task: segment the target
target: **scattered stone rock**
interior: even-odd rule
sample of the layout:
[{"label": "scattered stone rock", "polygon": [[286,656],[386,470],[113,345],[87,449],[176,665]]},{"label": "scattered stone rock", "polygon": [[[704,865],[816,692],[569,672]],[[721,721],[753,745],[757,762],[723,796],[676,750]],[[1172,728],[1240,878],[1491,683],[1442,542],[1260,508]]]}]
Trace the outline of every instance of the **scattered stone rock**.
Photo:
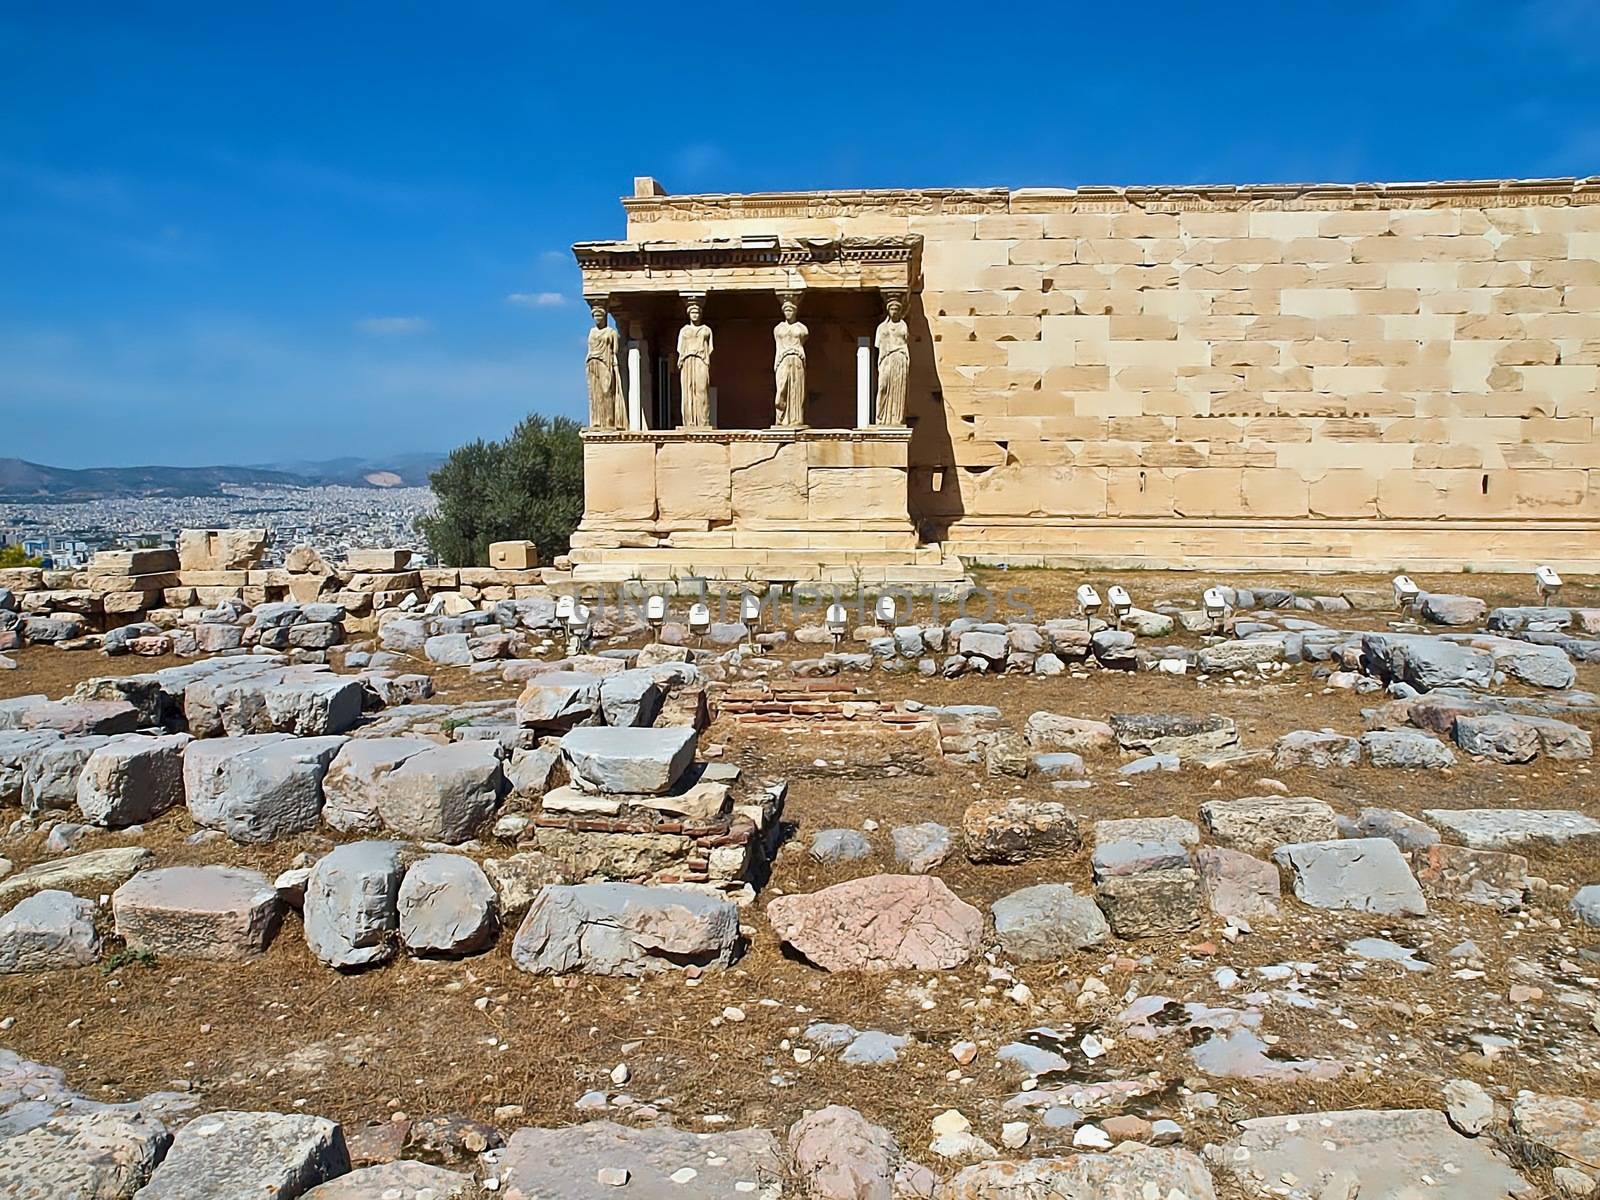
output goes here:
[{"label": "scattered stone rock", "polygon": [[1013,1162],[989,1162],[967,1167],[951,1179],[940,1193],[941,1200],[1045,1200],[1057,1197],[1070,1200],[1173,1200],[1177,1196],[1193,1200],[1215,1200],[1215,1192],[1206,1166],[1194,1155],[1182,1149],[1145,1147],[1130,1143],[1109,1154],[1086,1153]]},{"label": "scattered stone rock", "polygon": [[1520,855],[1435,843],[1413,853],[1412,860],[1416,875],[1426,894],[1460,902],[1486,905],[1505,910],[1518,909],[1523,904],[1528,886],[1528,860]]},{"label": "scattered stone rock", "polygon": [[1023,798],[998,798],[977,801],[966,809],[963,818],[963,834],[967,858],[974,863],[1018,863],[1046,857],[1065,857],[1076,852],[1080,845],[1079,818],[1058,801],[1031,801]]},{"label": "scattered stone rock", "polygon": [[[89,901],[60,890],[44,890],[27,897],[0,918],[0,975],[69,969],[93,964],[99,958],[100,940],[94,925],[95,905]],[[5,1170],[0,1166],[0,1181],[5,1178]]]},{"label": "scattered stone rock", "polygon": [[1342,909],[1398,915],[1426,915],[1427,907],[1422,891],[1394,843],[1381,837],[1340,841],[1303,842],[1278,847],[1273,853],[1273,861],[1292,870],[1294,893],[1301,901],[1315,908]]},{"label": "scattered stone rock", "polygon": [[241,961],[264,953],[277,931],[284,910],[276,888],[258,871],[222,866],[185,867],[181,866],[143,872],[120,886],[111,898],[117,934],[125,939],[130,949],[150,951],[160,958]]},{"label": "scattered stone rock", "polygon": [[1479,808],[1455,810],[1432,809],[1423,811],[1424,819],[1465,845],[1476,849],[1507,850],[1534,844],[1557,845],[1600,838],[1600,821],[1573,810],[1495,809]]},{"label": "scattered stone rock", "polygon": [[380,799],[387,775],[413,756],[438,747],[439,743],[419,737],[360,737],[347,740],[331,761],[323,780],[324,802],[323,819],[332,827],[343,832],[378,832],[384,827],[380,809]]},{"label": "scattered stone rock", "polygon": [[400,855],[402,844],[382,841],[362,841],[339,846],[317,862],[307,883],[304,904],[304,924],[307,943],[317,957],[332,967],[347,969],[384,962],[394,954],[394,935],[398,922],[398,891],[401,879]]},{"label": "scattered stone rock", "polygon": [[1075,895],[1070,884],[1039,884],[1013,892],[995,901],[992,912],[996,933],[1005,954],[1016,962],[1052,961],[1105,941],[1109,935],[1109,927],[1098,905],[1091,898]]},{"label": "scattered stone rock", "polygon": [[1110,723],[1118,745],[1124,750],[1155,754],[1172,753],[1184,758],[1237,746],[1238,741],[1237,729],[1233,719],[1214,714],[1203,716],[1187,714],[1113,714]]},{"label": "scattered stone rock", "polygon": [[66,858],[49,861],[18,871],[0,880],[0,904],[6,904],[47,889],[94,893],[117,886],[153,860],[153,854],[145,848],[133,846],[101,849]]},{"label": "scattered stone rock", "polygon": [[[600,1170],[622,1173],[627,1179],[624,1195],[656,1198],[691,1196],[696,1200],[750,1200],[776,1196],[784,1165],[780,1147],[770,1132],[756,1128],[704,1135],[664,1126],[637,1129],[603,1121],[565,1128],[520,1128],[513,1133],[500,1153],[500,1193],[507,1200],[546,1200],[549,1196],[570,1200],[614,1200],[619,1188],[598,1179]],[[694,1170],[693,1178],[679,1175],[686,1167]]]},{"label": "scattered stone rock", "polygon": [[1232,1174],[1249,1197],[1282,1196],[1287,1174],[1305,1196],[1323,1198],[1336,1176],[1344,1176],[1342,1196],[1372,1200],[1414,1195],[1424,1175],[1453,1200],[1502,1200],[1533,1195],[1529,1187],[1484,1140],[1466,1140],[1450,1129],[1442,1112],[1427,1110],[1355,1110],[1257,1118],[1239,1121],[1240,1135],[1217,1149],[1215,1163]]},{"label": "scattered stone rock", "polygon": [[932,876],[876,875],[840,883],[811,894],[779,896],[767,904],[767,916],[781,941],[824,970],[948,970],[963,963],[979,948],[984,923],[980,911],[955,896],[943,882]]},{"label": "scattered stone rock", "polygon": [[737,909],[730,901],[687,889],[620,883],[545,886],[533,903],[516,934],[512,949],[513,962],[521,969],[537,974],[582,973],[635,976],[689,966],[704,968],[729,966],[737,953],[739,934]]},{"label": "scattered stone rock", "polygon": [[1446,1083],[1443,1089],[1443,1097],[1449,1122],[1459,1132],[1467,1136],[1476,1137],[1487,1129],[1494,1119],[1494,1103],[1486,1091],[1474,1081],[1463,1079],[1453,1079]]},{"label": "scattered stone rock", "polygon": [[249,1197],[253,1200],[292,1200],[319,1184],[347,1173],[351,1167],[341,1127],[328,1119],[308,1115],[225,1111],[198,1116],[177,1130],[168,1153],[139,1194],[138,1200],[207,1200],[214,1197]]},{"label": "scattered stone rock", "polygon": [[100,826],[120,828],[147,821],[183,801],[182,754],[190,735],[180,734],[153,736],[129,734],[112,738],[89,754],[78,780],[77,803],[86,820]]},{"label": "scattered stone rock", "polygon": [[0,1193],[13,1200],[120,1200],[140,1194],[174,1139],[163,1123],[149,1115],[109,1108],[97,1111],[56,1115],[35,1127],[0,1141]]},{"label": "scattered stone rock", "polygon": [[661,794],[670,790],[693,760],[697,741],[696,729],[686,726],[672,726],[657,728],[588,727],[573,730],[563,737],[560,746],[573,780],[608,794]]},{"label": "scattered stone rock", "polygon": [[1600,1101],[1576,1096],[1546,1095],[1528,1092],[1518,1095],[1512,1106],[1512,1125],[1520,1136],[1544,1149],[1591,1170],[1600,1169]]},{"label": "scattered stone rock", "polygon": [[1382,837],[1394,842],[1403,852],[1410,853],[1437,844],[1440,838],[1436,830],[1425,823],[1397,810],[1370,807],[1361,809],[1355,820],[1339,819],[1339,834],[1346,838]]},{"label": "scattered stone rock", "polygon": [[916,825],[897,827],[891,831],[891,839],[897,864],[913,874],[921,874],[931,871],[944,862],[952,849],[953,835],[946,826],[933,822],[924,822]]},{"label": "scattered stone rock", "polygon": [[854,829],[836,828],[818,831],[814,836],[809,849],[810,856],[820,863],[831,864],[862,860],[870,857],[872,853],[871,843],[864,834]]},{"label": "scattered stone rock", "polygon": [[1273,864],[1235,850],[1217,847],[1201,847],[1194,852],[1194,862],[1200,878],[1201,889],[1212,912],[1221,917],[1241,917],[1247,919],[1276,916],[1279,911],[1281,883],[1279,871]]},{"label": "scattered stone rock", "polygon": [[1283,735],[1274,745],[1272,764],[1273,770],[1287,770],[1299,767],[1318,769],[1346,768],[1358,765],[1361,757],[1361,743],[1355,738],[1323,731],[1299,730]]},{"label": "scattered stone rock", "polygon": [[1440,593],[1423,593],[1417,600],[1416,608],[1423,618],[1435,624],[1457,627],[1481,625],[1487,616],[1488,608],[1486,602],[1479,598],[1463,595]]},{"label": "scattered stone rock", "polygon": [[1135,938],[1184,932],[1199,925],[1199,876],[1192,868],[1180,867],[1105,878],[1097,883],[1097,899],[1113,931],[1121,938]]},{"label": "scattered stone rock", "polygon": [[401,1160],[357,1169],[319,1185],[304,1194],[304,1200],[469,1200],[481,1194],[472,1176],[416,1161]]},{"label": "scattered stone rock", "polygon": [[191,816],[200,827],[221,830],[236,842],[264,844],[318,827],[323,804],[323,781],[330,763],[348,739],[342,736],[295,738],[280,733],[191,741],[183,752],[183,769],[186,797]]},{"label": "scattered stone rock", "polygon": [[402,944],[414,954],[459,957],[480,952],[493,944],[497,930],[497,897],[484,871],[472,860],[459,855],[433,854],[419,860],[408,868],[398,890],[398,930]]},{"label": "scattered stone rock", "polygon": [[495,745],[485,739],[435,746],[409,757],[380,777],[377,792],[378,814],[386,828],[409,838],[455,844],[472,838],[494,810],[504,787],[504,775]]},{"label": "scattered stone rock", "polygon": [[1227,847],[1245,851],[1268,851],[1286,843],[1329,840],[1338,837],[1336,815],[1330,805],[1312,797],[1289,797],[1269,795],[1207,802],[1200,807],[1201,823],[1215,840]]},{"label": "scattered stone rock", "polygon": [[1383,768],[1418,769],[1443,769],[1454,765],[1455,757],[1449,746],[1438,739],[1417,731],[1399,730],[1373,730],[1362,735],[1361,743],[1372,766]]},{"label": "scattered stone rock", "polygon": [[1040,711],[1029,715],[1024,726],[1024,737],[1028,746],[1040,751],[1062,751],[1079,753],[1100,752],[1110,749],[1115,741],[1111,726],[1101,721],[1066,716]]}]

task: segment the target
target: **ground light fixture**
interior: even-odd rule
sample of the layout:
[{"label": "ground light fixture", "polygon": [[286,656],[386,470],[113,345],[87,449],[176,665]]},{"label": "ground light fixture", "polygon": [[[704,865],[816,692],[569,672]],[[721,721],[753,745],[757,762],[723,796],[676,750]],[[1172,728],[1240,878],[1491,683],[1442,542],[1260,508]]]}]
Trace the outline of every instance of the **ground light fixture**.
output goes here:
[{"label": "ground light fixture", "polygon": [[558,598],[555,613],[557,621],[565,627],[569,626],[572,615],[576,606],[576,599],[571,595],[563,595]]},{"label": "ground light fixture", "polygon": [[1112,610],[1117,628],[1120,630],[1122,621],[1132,609],[1133,603],[1129,593],[1122,585],[1113,585],[1108,589],[1107,600]]},{"label": "ground light fixture", "polygon": [[1395,601],[1398,607],[1404,611],[1408,611],[1414,607],[1421,593],[1421,589],[1408,575],[1400,574],[1393,579],[1393,591]]},{"label": "ground light fixture", "polygon": [[1562,578],[1552,566],[1546,565],[1541,565],[1534,572],[1535,585],[1542,602],[1549,605],[1558,595],[1563,583]]},{"label": "ground light fixture", "polygon": [[1080,612],[1084,619],[1086,631],[1090,628],[1091,618],[1102,606],[1102,600],[1097,590],[1090,584],[1084,583],[1077,588],[1076,597]]},{"label": "ground light fixture", "polygon": [[892,627],[897,622],[897,605],[893,596],[883,595],[877,600],[875,608],[876,619],[880,625]]},{"label": "ground light fixture", "polygon": [[704,602],[694,604],[689,608],[688,621],[690,633],[695,637],[697,645],[701,643],[711,624],[711,616],[709,608]]},{"label": "ground light fixture", "polygon": [[848,624],[848,613],[842,604],[834,602],[827,609],[825,615],[825,624],[834,641],[835,653],[839,650],[846,632]]},{"label": "ground light fixture", "polygon": [[1214,586],[1205,589],[1202,598],[1202,608],[1205,616],[1211,622],[1214,632],[1219,631],[1224,620],[1228,609],[1227,599],[1221,589]]},{"label": "ground light fixture", "polygon": [[763,607],[761,598],[752,592],[746,591],[741,596],[740,610],[741,618],[747,629],[749,646],[754,651],[756,644],[756,634],[763,616]]},{"label": "ground light fixture", "polygon": [[575,603],[567,615],[565,623],[569,634],[569,653],[580,653],[587,643],[592,616],[591,610],[585,605]]},{"label": "ground light fixture", "polygon": [[645,603],[645,618],[652,631],[654,640],[658,640],[661,628],[665,622],[667,611],[667,603],[664,596],[654,594],[647,597]]}]

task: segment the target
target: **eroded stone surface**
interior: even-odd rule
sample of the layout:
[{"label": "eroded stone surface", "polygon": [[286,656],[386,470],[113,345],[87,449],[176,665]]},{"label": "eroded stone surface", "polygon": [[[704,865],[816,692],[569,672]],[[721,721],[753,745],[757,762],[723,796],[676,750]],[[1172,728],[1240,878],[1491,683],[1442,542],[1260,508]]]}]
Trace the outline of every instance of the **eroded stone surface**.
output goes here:
[{"label": "eroded stone surface", "polygon": [[694,965],[703,968],[728,966],[735,957],[739,934],[737,909],[731,902],[696,891],[624,883],[546,885],[534,901],[517,932],[511,958],[520,969],[537,974],[582,973],[635,976]]},{"label": "eroded stone surface", "polygon": [[810,894],[779,896],[767,904],[767,916],[779,938],[814,964],[827,970],[949,969],[966,961],[979,947],[984,923],[980,911],[956,897],[940,880],[931,876],[875,875],[838,884]]},{"label": "eroded stone surface", "polygon": [[173,1139],[163,1122],[138,1112],[104,1111],[54,1116],[36,1127],[0,1141],[0,1193],[12,1200],[125,1200],[136,1195],[150,1179]]},{"label": "eroded stone surface", "polygon": [[[687,1196],[709,1200],[777,1200],[784,1163],[777,1141],[769,1131],[757,1128],[705,1135],[663,1126],[637,1129],[603,1121],[565,1128],[524,1128],[514,1131],[500,1155],[500,1193],[508,1200],[616,1200],[619,1194],[631,1200],[683,1200]],[[625,1188],[599,1181],[602,1168],[624,1173]],[[696,1173],[681,1183],[673,1181],[673,1175],[687,1168]]]},{"label": "eroded stone surface", "polygon": [[150,951],[161,957],[239,961],[264,953],[278,929],[284,909],[276,888],[258,871],[222,866],[180,866],[143,872],[118,888],[111,898],[117,933],[124,938],[131,949]]},{"label": "eroded stone surface", "polygon": [[401,844],[391,842],[365,841],[339,846],[317,862],[307,883],[304,904],[304,927],[308,945],[321,961],[338,968],[353,968],[388,960],[394,953],[393,935],[398,923],[397,897],[401,874],[400,861]]},{"label": "eroded stone surface", "polygon": [[1358,1187],[1360,1200],[1401,1200],[1414,1195],[1423,1175],[1448,1185],[1450,1200],[1505,1200],[1509,1197],[1531,1197],[1536,1193],[1484,1139],[1465,1139],[1451,1130],[1443,1113],[1432,1110],[1353,1110],[1250,1119],[1240,1122],[1241,1135],[1221,1147],[1216,1162],[1232,1174],[1249,1197],[1282,1196],[1283,1175],[1293,1176],[1306,1197],[1322,1197],[1324,1188],[1341,1172],[1348,1173]]},{"label": "eroded stone surface", "polygon": [[177,1130],[168,1153],[139,1195],[138,1200],[217,1200],[221,1197],[248,1197],[252,1200],[294,1200],[316,1185],[349,1172],[350,1162],[340,1126],[328,1119],[308,1115],[226,1111],[198,1116]]},{"label": "eroded stone surface", "polygon": [[1400,915],[1425,915],[1428,909],[1421,889],[1394,842],[1380,838],[1298,843],[1281,846],[1273,852],[1273,861],[1292,870],[1294,893],[1301,901],[1315,908],[1342,909]]}]

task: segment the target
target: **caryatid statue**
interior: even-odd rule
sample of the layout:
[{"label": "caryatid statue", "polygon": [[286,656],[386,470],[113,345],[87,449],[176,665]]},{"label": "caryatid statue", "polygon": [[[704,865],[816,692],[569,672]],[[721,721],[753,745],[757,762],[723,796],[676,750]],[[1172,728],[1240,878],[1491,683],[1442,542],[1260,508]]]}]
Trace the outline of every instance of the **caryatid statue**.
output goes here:
[{"label": "caryatid statue", "polygon": [[702,428],[711,426],[710,395],[710,363],[713,350],[713,339],[711,329],[702,323],[702,308],[699,299],[689,299],[686,305],[688,323],[680,329],[677,341],[677,355],[680,375],[682,422],[685,427]]},{"label": "caryatid statue", "polygon": [[590,427],[601,429],[621,429],[627,426],[627,409],[621,382],[619,366],[619,333],[609,324],[607,309],[604,301],[590,301],[594,327],[589,331],[585,364],[589,402]]},{"label": "caryatid statue", "polygon": [[805,343],[808,336],[808,328],[797,320],[798,300],[793,294],[784,294],[781,305],[783,319],[774,328],[775,352],[774,366],[776,387],[775,404],[775,426],[780,427],[803,428],[806,390],[806,358]]},{"label": "caryatid statue", "polygon": [[909,374],[909,333],[904,317],[904,299],[896,294],[890,294],[886,301],[887,315],[877,328],[875,336],[878,370],[878,382],[876,398],[876,424],[882,426],[904,426]]}]

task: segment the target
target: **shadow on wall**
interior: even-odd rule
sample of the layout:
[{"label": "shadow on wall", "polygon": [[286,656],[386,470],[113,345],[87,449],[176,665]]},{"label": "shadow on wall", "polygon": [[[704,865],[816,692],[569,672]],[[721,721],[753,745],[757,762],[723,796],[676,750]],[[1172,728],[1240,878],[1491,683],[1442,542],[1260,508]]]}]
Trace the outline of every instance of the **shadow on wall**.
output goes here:
[{"label": "shadow on wall", "polygon": [[908,296],[906,317],[911,341],[910,379],[907,400],[907,421],[913,431],[910,452],[909,512],[923,542],[943,542],[950,526],[964,515],[947,409],[937,368],[933,338],[920,292]]}]

